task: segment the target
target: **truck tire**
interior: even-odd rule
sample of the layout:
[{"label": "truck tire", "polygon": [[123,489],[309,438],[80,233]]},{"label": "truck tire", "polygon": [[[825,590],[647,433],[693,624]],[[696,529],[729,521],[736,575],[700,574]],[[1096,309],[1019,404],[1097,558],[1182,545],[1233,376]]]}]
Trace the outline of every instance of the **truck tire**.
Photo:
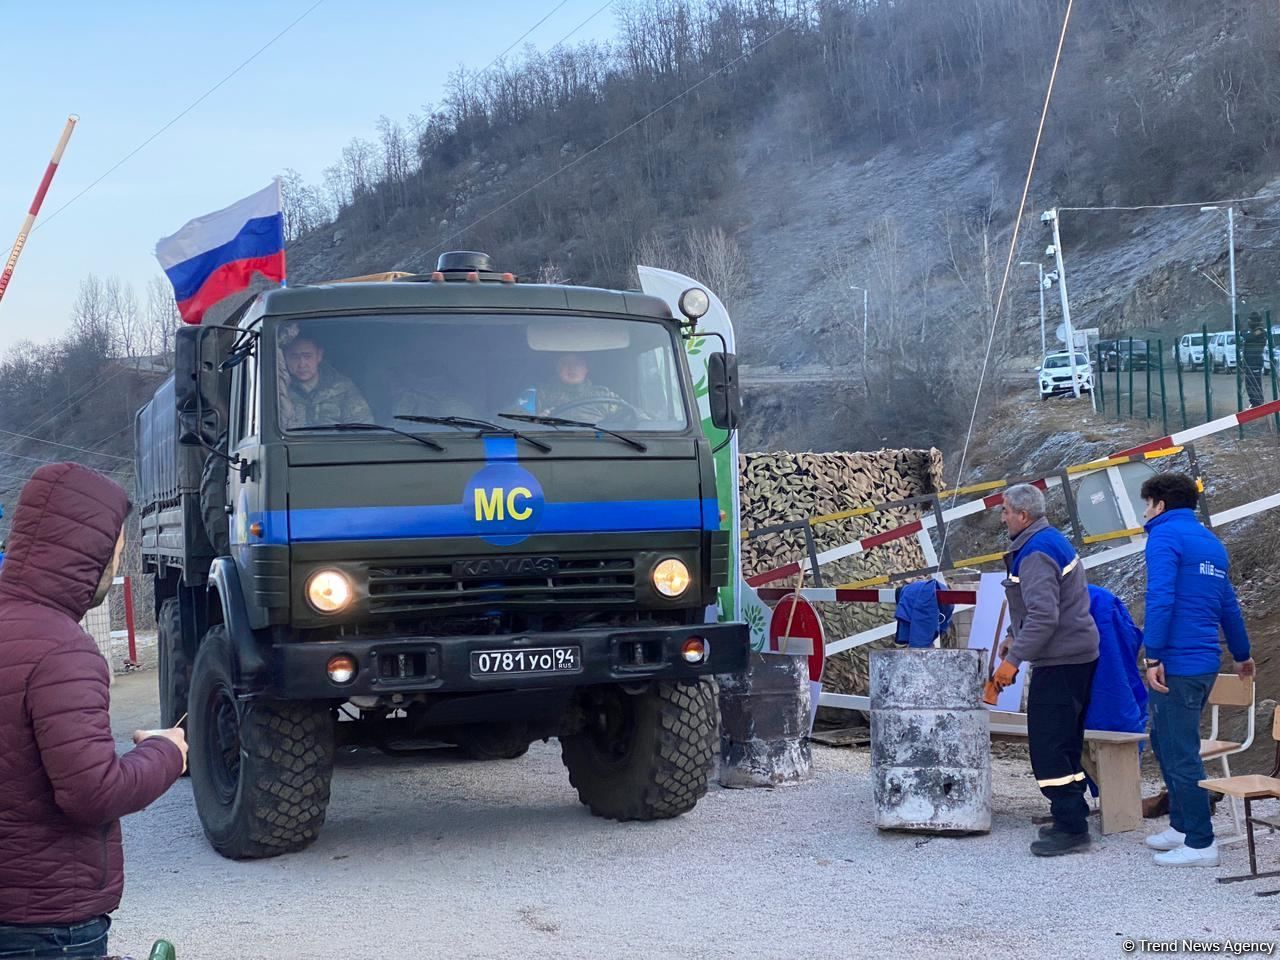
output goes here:
[{"label": "truck tire", "polygon": [[651,820],[675,817],[692,809],[706,792],[718,743],[718,710],[715,680],[706,679],[695,682],[657,682],[646,693],[629,694],[617,687],[601,687],[590,692],[586,728],[580,733],[561,737],[562,759],[581,802],[589,807],[593,815],[614,820]]},{"label": "truck tire", "polygon": [[190,755],[191,779],[197,810],[208,840],[217,852],[230,859],[263,858],[300,850],[314,841],[325,819],[335,754],[335,721],[327,703],[254,701],[242,703],[235,698],[232,669],[234,650],[224,625],[210,628],[196,655],[190,694]]},{"label": "truck tire", "polygon": [[472,760],[485,761],[517,759],[528,752],[530,744],[527,725],[523,723],[503,724],[478,724],[467,728],[459,735],[458,744],[464,754]]},{"label": "truck tire", "polygon": [[177,597],[162,602],[158,616],[158,659],[160,724],[161,728],[171,728],[178,725],[178,721],[188,712],[188,697],[191,680],[191,664],[182,644],[180,607]]},{"label": "truck tire", "polygon": [[200,490],[201,513],[206,534],[218,557],[230,555],[229,517],[226,511],[228,466],[226,459],[211,453],[206,459],[202,472]]}]

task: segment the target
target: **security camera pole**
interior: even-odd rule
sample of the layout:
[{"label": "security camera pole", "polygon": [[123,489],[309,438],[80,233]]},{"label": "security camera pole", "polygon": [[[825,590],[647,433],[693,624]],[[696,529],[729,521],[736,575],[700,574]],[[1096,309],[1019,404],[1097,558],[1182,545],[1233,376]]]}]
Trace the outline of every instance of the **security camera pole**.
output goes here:
[{"label": "security camera pole", "polygon": [[1045,277],[1042,264],[1038,262],[1022,261],[1018,265],[1038,267],[1038,282],[1040,318],[1041,346],[1040,358],[1042,363],[1044,357],[1047,353],[1045,299]]},{"label": "security camera pole", "polygon": [[[1058,209],[1054,208],[1042,214],[1041,221],[1051,225],[1053,233],[1053,244],[1050,250],[1056,261],[1059,289],[1067,343],[1067,351],[1070,365],[1073,394],[1077,399],[1080,395],[1080,386],[1077,373],[1074,333],[1070,315],[1067,285],[1061,247]],[[1096,410],[1096,397],[1091,389],[1090,396]]]}]

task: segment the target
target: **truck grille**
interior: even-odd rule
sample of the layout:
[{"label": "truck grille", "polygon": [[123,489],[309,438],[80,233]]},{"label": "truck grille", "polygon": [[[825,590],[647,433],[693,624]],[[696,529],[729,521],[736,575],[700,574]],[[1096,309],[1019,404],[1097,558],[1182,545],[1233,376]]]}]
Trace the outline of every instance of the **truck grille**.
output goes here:
[{"label": "truck grille", "polygon": [[471,577],[455,577],[451,559],[427,563],[402,563],[374,566],[369,569],[369,612],[373,614],[401,614],[469,607],[526,609],[575,603],[603,606],[632,604],[635,599],[635,563],[631,557],[560,557],[557,570],[548,574]]}]

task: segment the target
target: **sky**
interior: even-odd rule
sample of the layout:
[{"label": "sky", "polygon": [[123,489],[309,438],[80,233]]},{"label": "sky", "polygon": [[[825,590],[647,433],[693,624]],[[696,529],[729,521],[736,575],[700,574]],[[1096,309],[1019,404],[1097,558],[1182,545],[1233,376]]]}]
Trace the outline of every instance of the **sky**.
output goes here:
[{"label": "sky", "polygon": [[[155,242],[197,216],[217,210],[267,185],[274,176],[291,167],[315,184],[354,136],[374,139],[379,114],[400,121],[443,100],[447,76],[460,65],[479,70],[550,13],[524,42],[546,51],[603,6],[604,0],[491,0],[480,4],[402,0],[357,5],[353,0],[324,0],[276,42],[126,163],[59,213],[59,209],[310,8],[317,0],[114,0],[61,0],[56,4],[0,0],[0,80],[6,105],[0,130],[0,263],[2,267],[69,113],[80,119],[0,308],[0,353],[22,340],[48,341],[65,331],[78,285],[87,274],[115,275],[131,284],[142,301],[148,280],[160,272],[152,253]],[[606,40],[617,28],[613,9],[605,9],[567,42]]]}]

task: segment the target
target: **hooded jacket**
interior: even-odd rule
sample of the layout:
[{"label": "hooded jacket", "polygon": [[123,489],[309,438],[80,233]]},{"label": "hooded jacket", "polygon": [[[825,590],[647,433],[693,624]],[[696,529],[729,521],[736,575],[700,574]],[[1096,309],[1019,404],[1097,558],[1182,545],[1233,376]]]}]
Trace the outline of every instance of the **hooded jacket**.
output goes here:
[{"label": "hooded jacket", "polygon": [[182,773],[182,756],[176,744],[152,737],[119,758],[109,725],[109,667],[93,641],[79,626],[110,563],[129,505],[124,491],[111,480],[80,465],[64,463],[41,467],[23,488],[13,520],[5,562],[0,571],[0,922],[15,924],[75,924],[113,910],[119,905],[124,882],[120,816],[140,810],[160,796]]}]

